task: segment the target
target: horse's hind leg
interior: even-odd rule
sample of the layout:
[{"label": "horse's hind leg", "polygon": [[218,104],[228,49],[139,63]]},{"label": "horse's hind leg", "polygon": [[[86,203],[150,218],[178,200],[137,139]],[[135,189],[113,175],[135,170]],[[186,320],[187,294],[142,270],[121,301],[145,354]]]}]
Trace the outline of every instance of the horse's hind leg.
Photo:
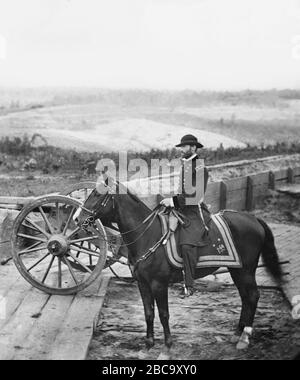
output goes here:
[{"label": "horse's hind leg", "polygon": [[252,328],[257,306],[259,298],[259,293],[256,282],[255,277],[255,271],[251,272],[247,272],[242,269],[229,269],[230,273],[233,280],[238,289],[242,302],[242,307],[240,319],[238,327],[239,333],[242,334],[237,345],[237,349],[247,348],[249,344],[249,338],[252,333]]},{"label": "horse's hind leg", "polygon": [[155,314],[154,309],[154,299],[151,288],[144,280],[139,280],[138,283],[139,288],[143,303],[144,307],[145,318],[147,327],[146,344],[147,348],[149,349],[154,346],[154,318]]},{"label": "horse's hind leg", "polygon": [[154,295],[159,312],[159,315],[161,323],[163,327],[165,340],[165,344],[167,348],[171,348],[172,344],[172,339],[169,326],[169,319],[168,296],[168,284],[155,280],[154,280],[151,285],[152,290]]}]

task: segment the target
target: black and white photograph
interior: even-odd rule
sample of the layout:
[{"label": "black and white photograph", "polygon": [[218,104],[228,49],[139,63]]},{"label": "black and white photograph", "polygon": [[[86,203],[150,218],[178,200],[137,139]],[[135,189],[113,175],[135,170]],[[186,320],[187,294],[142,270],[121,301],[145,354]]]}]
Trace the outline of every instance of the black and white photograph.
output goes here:
[{"label": "black and white photograph", "polygon": [[0,0],[0,360],[87,361],[96,365],[98,376],[123,375],[132,378],[143,375],[200,375],[202,360],[300,360],[300,0]]}]

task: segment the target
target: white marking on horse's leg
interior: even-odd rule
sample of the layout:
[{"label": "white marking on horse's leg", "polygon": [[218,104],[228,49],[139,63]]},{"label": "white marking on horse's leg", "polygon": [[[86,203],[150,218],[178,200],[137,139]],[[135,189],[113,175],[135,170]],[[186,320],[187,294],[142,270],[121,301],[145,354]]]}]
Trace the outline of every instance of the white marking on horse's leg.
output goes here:
[{"label": "white marking on horse's leg", "polygon": [[293,297],[291,303],[293,307],[291,314],[293,319],[296,320],[300,319],[300,295],[297,295]]},{"label": "white marking on horse's leg", "polygon": [[237,344],[236,348],[239,350],[247,349],[249,345],[250,341],[250,337],[251,337],[253,332],[253,328],[251,327],[244,327],[243,333],[241,335]]},{"label": "white marking on horse's leg", "polygon": [[293,308],[291,314],[293,319],[295,320],[299,320],[300,318],[300,297],[299,295],[292,297],[292,303],[291,301]]}]

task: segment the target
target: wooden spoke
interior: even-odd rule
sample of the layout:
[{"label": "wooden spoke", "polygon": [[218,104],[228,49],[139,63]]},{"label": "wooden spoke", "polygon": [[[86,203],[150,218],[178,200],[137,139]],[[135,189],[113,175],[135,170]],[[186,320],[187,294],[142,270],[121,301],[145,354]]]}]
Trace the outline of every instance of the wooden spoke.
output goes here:
[{"label": "wooden spoke", "polygon": [[31,225],[28,225],[24,223],[21,225],[26,228],[28,228],[36,232],[40,232],[38,230]]},{"label": "wooden spoke", "polygon": [[62,258],[58,257],[58,287],[61,288],[62,286],[62,276],[61,263],[61,259]]},{"label": "wooden spoke", "polygon": [[69,239],[74,235],[82,229],[80,227],[76,227],[74,231],[71,232],[71,234],[67,235],[67,239],[68,237]]},{"label": "wooden spoke", "polygon": [[27,247],[27,249],[31,249],[36,247],[42,243],[43,242],[37,242],[31,245],[32,246]]},{"label": "wooden spoke", "polygon": [[42,283],[44,283],[48,275],[54,261],[55,257],[56,256],[52,256],[51,261],[48,267],[42,280]]},{"label": "wooden spoke", "polygon": [[40,205],[39,210],[49,230],[51,234],[54,234],[54,230],[47,217],[42,207]]},{"label": "wooden spoke", "polygon": [[69,251],[69,255],[81,266],[89,273],[91,274],[92,272],[82,261],[70,252]]},{"label": "wooden spoke", "polygon": [[65,226],[63,232],[64,236],[66,234],[68,227],[71,221],[73,216],[76,209],[74,206],[71,211]]},{"label": "wooden spoke", "polygon": [[48,233],[42,228],[34,222],[31,220],[27,218],[26,217],[25,221],[31,224],[33,227],[28,226],[24,226],[27,227],[31,228],[35,227],[34,228],[45,236],[48,237],[50,236],[49,233]]},{"label": "wooden spoke", "polygon": [[41,243],[42,242],[37,242],[38,246],[36,246],[35,248],[31,248],[23,250],[19,252],[18,251],[18,255],[23,255],[29,253],[36,252],[40,250],[44,250],[48,248],[46,246],[42,247],[39,246]]},{"label": "wooden spoke", "polygon": [[71,243],[70,248],[77,252],[86,254],[97,257],[100,257],[100,255],[94,251],[87,249],[89,248],[85,248],[75,245],[77,244],[72,244]]},{"label": "wooden spoke", "polygon": [[[90,254],[89,257],[89,263],[91,267],[93,264],[92,260],[93,258],[93,254]],[[91,245],[89,242],[88,245],[89,250],[91,250]]]},{"label": "wooden spoke", "polygon": [[76,284],[77,286],[78,284],[78,282],[71,266],[68,259],[67,258],[63,258],[63,262],[67,265],[73,279]]},{"label": "wooden spoke", "polygon": [[[81,250],[77,252],[79,253],[76,254],[77,259],[80,255]],[[80,248],[84,247],[83,246],[83,242],[80,243]]]},{"label": "wooden spoke", "polygon": [[69,242],[70,244],[82,242],[86,242],[97,239],[100,237],[97,235],[94,236],[86,237],[73,240],[70,240]]},{"label": "wooden spoke", "polygon": [[21,237],[37,241],[45,243],[48,241],[39,237],[29,235],[21,233],[18,233],[17,236],[20,237]]},{"label": "wooden spoke", "polygon": [[59,225],[60,220],[59,217],[59,204],[60,203],[56,202],[56,222],[58,227]]},{"label": "wooden spoke", "polygon": [[47,257],[51,254],[49,253],[48,251],[46,255],[45,255],[40,259],[33,265],[28,269],[26,270],[29,272],[41,262]]}]

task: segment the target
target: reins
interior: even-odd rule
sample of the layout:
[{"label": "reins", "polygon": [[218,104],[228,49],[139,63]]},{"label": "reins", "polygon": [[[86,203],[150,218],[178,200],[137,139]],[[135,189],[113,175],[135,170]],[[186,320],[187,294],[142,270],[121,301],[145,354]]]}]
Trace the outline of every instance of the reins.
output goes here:
[{"label": "reins", "polygon": [[[129,233],[137,231],[140,228],[147,223],[148,223],[146,227],[138,237],[133,241],[124,244],[120,244],[120,247],[126,247],[130,246],[134,244],[143,237],[146,232],[150,229],[162,207],[159,203],[146,218],[135,228],[124,232],[119,232],[123,236]],[[137,260],[134,266],[134,273],[139,263],[145,260],[153,253],[162,245],[166,243],[170,234],[170,231],[168,231],[150,248]],[[86,219],[87,225],[91,222],[95,221],[96,211],[90,210],[83,205],[79,207],[86,212],[91,215]],[[114,195],[112,193],[108,192],[105,197],[101,202],[101,207],[106,207],[110,199],[113,201],[113,210],[115,207]],[[97,203],[94,208],[97,209]],[[87,198],[86,202],[92,194]]]},{"label": "reins", "polygon": [[[158,204],[146,218],[135,228],[124,232],[119,232],[122,236],[138,230],[143,225],[147,223],[148,224],[141,234],[133,241],[124,244],[120,244],[120,247],[126,247],[130,246],[134,244],[143,237],[146,232],[147,232],[154,222],[159,213],[161,208],[165,206]],[[149,257],[162,245],[166,244],[171,233],[169,229],[160,239],[139,258],[134,265],[133,273],[137,268],[138,264],[145,260]],[[114,195],[110,189],[108,185],[108,191],[105,196],[100,205],[105,208],[111,199],[113,203],[113,210],[115,207],[115,202]],[[87,224],[95,221],[96,217],[96,211],[90,210],[83,205],[79,207],[85,211],[91,216],[86,219]],[[178,219],[180,223],[184,223],[180,216],[184,216],[177,212],[175,214],[174,210],[170,210]],[[86,203],[93,193],[93,191],[89,196],[85,202]],[[97,203],[94,208],[97,210]]]},{"label": "reins", "polygon": [[[159,203],[152,211],[138,226],[133,229],[123,232],[124,233],[120,232],[122,236],[136,231],[140,228],[146,223],[150,220],[149,224],[147,226],[144,231],[140,234],[136,240],[127,244],[121,244],[120,246],[126,247],[131,245],[137,242],[147,231],[150,228],[154,221],[161,207]],[[79,208],[91,215],[86,219],[87,224],[91,223],[95,221],[96,211],[91,210],[87,208],[83,205],[82,204]],[[100,206],[105,207],[106,207],[110,199],[112,200],[113,204],[113,209],[115,209],[115,202],[114,195],[110,192],[108,191],[104,198],[101,202]],[[93,193],[93,191],[89,196],[85,202],[86,203]],[[97,203],[94,208],[97,209]],[[83,225],[84,227],[84,222]]]}]

